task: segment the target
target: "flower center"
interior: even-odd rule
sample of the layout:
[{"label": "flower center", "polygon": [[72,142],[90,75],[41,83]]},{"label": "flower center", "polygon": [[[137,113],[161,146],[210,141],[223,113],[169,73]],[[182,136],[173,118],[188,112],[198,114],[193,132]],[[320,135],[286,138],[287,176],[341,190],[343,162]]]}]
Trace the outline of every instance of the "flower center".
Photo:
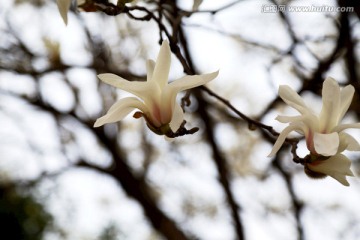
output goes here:
[{"label": "flower center", "polygon": [[157,127],[160,127],[162,125],[161,118],[161,114],[160,107],[156,104],[155,103],[152,109],[151,116],[152,114],[153,118],[152,120],[154,121],[151,123]]}]

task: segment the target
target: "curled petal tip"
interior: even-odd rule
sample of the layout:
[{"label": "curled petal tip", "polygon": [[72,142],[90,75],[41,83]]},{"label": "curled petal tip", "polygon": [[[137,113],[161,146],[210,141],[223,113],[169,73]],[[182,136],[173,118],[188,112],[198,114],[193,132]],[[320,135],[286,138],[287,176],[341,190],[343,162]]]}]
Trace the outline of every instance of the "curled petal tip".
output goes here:
[{"label": "curled petal tip", "polygon": [[199,76],[204,80],[204,84],[205,83],[209,82],[216,78],[219,74],[219,70],[216,71],[211,73],[206,74],[198,75]]},{"label": "curled petal tip", "polygon": [[356,176],[354,174],[351,170],[350,168],[348,172],[347,171],[347,176],[354,177]]},{"label": "curled petal tip", "polygon": [[267,156],[269,158],[275,157],[276,153],[277,155],[278,150],[279,150],[277,146],[275,148],[275,145],[271,151]]},{"label": "curled petal tip", "polygon": [[214,73],[214,78],[216,78],[219,74],[220,70],[218,70],[212,73],[213,75]]},{"label": "curled petal tip", "polygon": [[57,0],[57,4],[59,12],[66,26],[68,21],[67,18],[68,11],[69,9],[71,4],[71,0]]},{"label": "curled petal tip", "polygon": [[102,122],[98,120],[100,119],[96,120],[93,126],[94,128],[102,126],[103,124],[100,123]]},{"label": "curled petal tip", "polygon": [[67,15],[62,15],[62,17],[65,25],[66,27],[68,23],[67,16]]},{"label": "curled petal tip", "polygon": [[351,186],[350,185],[349,183],[346,179],[342,179],[341,182],[339,179],[335,179],[343,185],[347,187]]},{"label": "curled petal tip", "polygon": [[269,158],[270,158],[274,157],[279,150],[281,146],[281,145],[276,142],[273,147],[271,151],[267,156]]},{"label": "curled petal tip", "polygon": [[278,150],[275,148],[275,144],[271,150],[271,152],[266,156],[269,158],[271,158],[275,156]]}]

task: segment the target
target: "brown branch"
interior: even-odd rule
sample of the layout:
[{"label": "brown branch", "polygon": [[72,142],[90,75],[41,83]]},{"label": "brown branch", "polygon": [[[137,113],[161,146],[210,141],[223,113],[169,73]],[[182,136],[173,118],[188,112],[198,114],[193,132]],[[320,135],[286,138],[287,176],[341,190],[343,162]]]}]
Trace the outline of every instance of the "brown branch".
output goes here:
[{"label": "brown branch", "polygon": [[[235,200],[233,193],[231,189],[230,178],[230,171],[228,170],[227,161],[223,154],[221,152],[215,140],[215,137],[213,120],[205,109],[208,109],[208,105],[200,91],[196,91],[196,96],[199,106],[197,112],[200,116],[204,122],[205,126],[205,137],[212,149],[213,157],[216,166],[219,174],[219,180],[225,192],[227,202],[231,210],[231,213],[234,224],[237,239],[241,240],[245,239],[244,228],[241,220],[239,211],[241,210],[240,206]],[[181,45],[185,54],[185,58],[182,54],[178,46],[175,41],[171,45],[174,53],[182,64],[185,72],[191,75],[196,73],[195,69],[188,47],[187,40],[181,25],[177,27],[179,36],[173,38],[178,39]],[[176,4],[173,4],[173,8],[174,20],[178,17],[179,10]],[[179,24],[182,22],[178,20]]]},{"label": "brown branch", "polygon": [[232,112],[233,112],[244,120],[248,122],[249,128],[249,129],[253,130],[254,126],[259,127],[267,131],[273,135],[273,136],[277,136],[280,134],[274,130],[273,127],[269,126],[258,121],[249,117],[234,107],[229,101],[222,97],[217,94],[206,87],[204,86],[203,86],[199,88],[211,96],[215,98],[221,102],[228,108],[232,110]]},{"label": "brown branch", "polygon": [[231,210],[232,220],[233,218],[237,239],[240,240],[246,239],[245,238],[244,228],[241,220],[240,215],[241,208],[234,198],[233,193],[231,189],[230,176],[231,175],[227,165],[227,160],[221,152],[215,140],[215,136],[214,129],[215,125],[213,122],[213,120],[207,111],[208,107],[208,103],[205,101],[201,92],[197,91],[196,95],[199,106],[197,111],[200,116],[204,122],[205,130],[205,137],[211,147],[213,155],[214,160],[218,171],[219,176],[219,180],[225,192],[227,202]]}]

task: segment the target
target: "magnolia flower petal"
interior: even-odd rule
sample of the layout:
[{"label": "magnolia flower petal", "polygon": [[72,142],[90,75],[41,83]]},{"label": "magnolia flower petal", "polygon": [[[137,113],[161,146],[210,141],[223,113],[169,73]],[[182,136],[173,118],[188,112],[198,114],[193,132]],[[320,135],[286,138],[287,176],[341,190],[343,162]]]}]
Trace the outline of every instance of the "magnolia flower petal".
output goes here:
[{"label": "magnolia flower petal", "polygon": [[339,153],[345,150],[354,151],[360,151],[360,145],[358,141],[350,135],[344,132],[340,132],[342,133],[339,133],[340,139],[340,143],[339,147],[338,152]]},{"label": "magnolia flower petal", "polygon": [[340,132],[346,129],[351,128],[360,128],[360,123],[355,123],[351,124],[342,124],[337,126],[332,130],[335,132]]},{"label": "magnolia flower petal", "polygon": [[100,80],[108,84],[133,94],[143,99],[150,94],[154,94],[155,93],[151,91],[151,85],[146,82],[133,81],[129,81],[121,77],[114,74],[108,73],[104,73],[106,74],[99,74],[98,77]]},{"label": "magnolia flower petal", "polygon": [[194,0],[193,4],[192,11],[197,11],[203,0]]},{"label": "magnolia flower petal", "polygon": [[313,137],[315,150],[318,154],[324,155],[322,156],[332,156],[336,154],[338,150],[339,144],[339,136],[337,132],[332,133],[328,134],[323,134],[315,132],[314,135],[314,139]]},{"label": "magnolia flower petal", "polygon": [[303,115],[297,116],[280,116],[280,115],[276,117],[276,120],[283,123],[296,123],[302,125],[302,128],[300,128],[293,131],[295,131],[300,134],[303,135],[307,136],[310,131],[310,130],[306,122],[308,122],[304,116]]},{"label": "magnolia flower petal", "polygon": [[152,76],[151,81],[153,81],[162,89],[167,85],[170,68],[171,60],[171,52],[169,44],[167,40],[164,40],[162,43],[156,62]]},{"label": "magnolia flower petal", "polygon": [[215,71],[217,72],[209,73],[210,74],[197,75],[185,76],[172,82],[168,84],[169,89],[169,93],[175,95],[179,92],[185,90],[203,85],[209,82],[214,79],[218,76],[219,71]]},{"label": "magnolia flower petal", "polygon": [[128,97],[120,100],[114,104],[112,106],[104,116],[96,120],[94,127],[98,127],[108,123],[111,123],[122,120],[125,117],[132,111],[135,109],[139,109],[144,113],[148,112],[146,107],[141,101],[136,98],[132,97]]},{"label": "magnolia flower petal", "polygon": [[318,121],[317,117],[314,114],[310,113],[306,113],[308,114],[304,114],[297,116],[284,116],[280,115],[276,117],[276,120],[283,123],[299,122],[303,122],[306,125],[310,127],[312,129],[317,129],[318,127]]},{"label": "magnolia flower petal", "polygon": [[151,59],[147,60],[147,82],[150,82],[152,78],[155,66],[156,63],[152,60]]},{"label": "magnolia flower petal", "polygon": [[346,186],[349,186],[349,184],[347,180],[346,181],[346,176],[354,176],[350,168],[351,164],[351,162],[348,158],[341,154],[336,154],[338,155],[333,156],[326,160],[321,161],[317,161],[313,163],[308,164],[307,166],[310,170],[328,175],[332,177],[338,181],[342,184]]},{"label": "magnolia flower petal", "polygon": [[303,130],[300,124],[296,123],[292,124],[291,124],[282,131],[276,141],[271,152],[268,156],[269,157],[273,157],[279,150],[283,144],[286,138],[289,134],[290,132],[295,131],[301,131]]},{"label": "magnolia flower petal", "polygon": [[[310,129],[314,132],[317,131],[319,123],[317,116],[310,112],[297,116],[282,116],[280,115],[276,117],[276,120],[283,123],[289,123],[302,122],[306,129]],[[303,133],[304,135],[307,131]]]},{"label": "magnolia flower petal", "polygon": [[280,85],[278,93],[281,98],[282,98],[285,103],[299,111],[302,115],[303,114],[310,111],[309,110],[306,105],[302,98],[298,95],[298,93],[286,85]]},{"label": "magnolia flower petal", "polygon": [[57,4],[59,12],[66,26],[68,21],[67,16],[71,3],[72,0],[57,0]]},{"label": "magnolia flower petal", "polygon": [[322,109],[319,116],[320,122],[320,131],[329,132],[337,125],[339,121],[340,103],[340,88],[337,82],[333,78],[327,77],[323,84],[322,95],[322,100],[323,104]]},{"label": "magnolia flower petal", "polygon": [[178,92],[191,88],[197,87],[206,83],[212,80],[218,75],[218,71],[209,74],[199,75],[185,76],[172,82],[166,86],[165,87],[162,92],[161,101],[160,105],[162,110],[165,114],[162,114],[162,121],[165,122],[168,116],[166,112],[172,109],[174,109],[175,105],[176,97]]},{"label": "magnolia flower petal", "polygon": [[302,116],[304,115],[294,116],[285,116],[279,115],[274,119],[282,123],[288,123],[293,122],[302,121],[304,117]]},{"label": "magnolia flower petal", "polygon": [[174,108],[171,122],[169,124],[170,127],[173,132],[175,133],[179,128],[180,127],[184,120],[184,114],[183,110],[179,104],[177,103],[176,102]]},{"label": "magnolia flower petal", "polygon": [[355,90],[353,86],[352,85],[348,85],[342,89],[340,95],[340,104],[339,117],[339,121],[341,121],[348,109],[352,101]]},{"label": "magnolia flower petal", "polygon": [[79,6],[87,2],[85,1],[87,0],[77,0],[77,5]]}]

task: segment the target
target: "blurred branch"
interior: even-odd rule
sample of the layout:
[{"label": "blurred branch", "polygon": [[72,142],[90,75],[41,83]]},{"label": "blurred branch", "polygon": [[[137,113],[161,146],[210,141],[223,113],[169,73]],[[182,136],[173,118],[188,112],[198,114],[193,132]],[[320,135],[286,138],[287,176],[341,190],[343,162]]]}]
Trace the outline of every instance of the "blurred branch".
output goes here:
[{"label": "blurred branch", "polygon": [[[230,173],[228,169],[227,162],[226,158],[221,152],[215,140],[214,128],[214,124],[212,119],[208,113],[206,109],[208,104],[203,97],[201,93],[197,91],[196,96],[199,106],[197,111],[203,121],[205,125],[205,137],[212,149],[213,156],[217,169],[219,176],[219,180],[224,190],[226,197],[227,202],[231,210],[231,213],[235,228],[236,235],[237,239],[241,240],[245,239],[244,228],[240,216],[239,212],[241,209],[237,202],[236,202],[231,189],[230,180]],[[176,27],[178,35],[177,36],[173,36],[172,40],[178,39],[183,49],[185,56],[183,56],[178,46],[175,41],[171,45],[174,52],[182,64],[185,72],[190,75],[195,74],[195,69],[190,53],[188,49],[188,43],[181,25]],[[175,2],[173,8],[174,20],[178,17],[179,10]],[[178,21],[180,23],[182,22]]]},{"label": "blurred branch", "polygon": [[201,93],[197,92],[196,96],[199,105],[198,109],[198,113],[201,117],[204,123],[205,131],[205,137],[212,149],[213,155],[214,160],[218,171],[219,176],[219,180],[225,192],[226,198],[231,210],[232,218],[234,222],[236,233],[237,239],[241,240],[245,239],[244,227],[240,218],[240,214],[241,208],[237,202],[236,202],[231,189],[230,178],[230,172],[227,165],[227,161],[225,157],[221,152],[215,140],[215,136],[214,129],[215,125],[212,119],[208,113],[206,109],[208,109],[207,104],[208,104],[204,99]]},{"label": "blurred branch", "polygon": [[[342,26],[344,33],[344,44],[346,48],[345,57],[346,69],[347,67],[349,78],[349,83],[353,85],[354,86],[358,96],[360,96],[360,84],[358,80],[357,65],[358,63],[355,56],[355,41],[352,36],[352,30],[350,25],[349,18],[350,17],[348,13],[345,12],[341,14],[343,15]],[[338,3],[340,7],[342,7],[347,6],[346,1],[340,0],[338,2]],[[355,9],[360,9],[360,7],[359,7]]]},{"label": "blurred branch", "polygon": [[[29,98],[25,96],[16,96],[14,93],[13,97],[18,97],[28,102],[32,105],[53,116],[58,121],[65,118],[73,118],[81,123],[98,138],[99,142],[111,153],[113,158],[116,163],[112,168],[107,169],[103,169],[82,161],[78,164],[79,166],[88,167],[113,176],[122,186],[129,196],[138,201],[143,208],[146,216],[153,226],[157,230],[168,239],[174,239],[185,240],[189,238],[178,228],[176,223],[162,212],[157,205],[156,201],[149,190],[150,188],[144,179],[139,179],[134,176],[130,168],[125,162],[119,150],[119,146],[115,139],[110,139],[104,132],[103,128],[94,129],[92,119],[82,119],[74,110],[64,113],[59,111],[43,101],[40,96],[33,98]],[[32,76],[36,79],[40,76],[47,73],[55,71],[65,72],[67,70],[76,66],[65,65],[61,62],[55,65],[50,64],[49,67],[40,71],[36,70],[31,67],[27,68],[17,64],[9,64],[9,66],[0,64],[0,69],[28,75]],[[90,67],[100,72],[111,72],[123,76],[129,75],[129,79],[140,78],[144,78],[143,76],[139,76],[114,69],[106,63],[107,57],[101,52],[100,56],[94,56],[94,62]],[[16,46],[20,46],[17,50],[21,54],[29,56],[29,66],[31,66],[31,61],[36,56],[32,55],[19,37]],[[94,45],[91,53],[95,55],[94,47],[97,43],[93,41],[88,31],[88,40]],[[46,173],[39,177],[42,178],[48,176]],[[13,35],[16,32],[11,31]],[[34,185],[37,181],[32,182]]]},{"label": "blurred branch", "polygon": [[101,139],[103,143],[113,145],[111,146],[107,145],[113,157],[117,157],[115,164],[112,168],[104,169],[90,164],[86,162],[82,162],[78,163],[78,166],[94,169],[102,173],[107,174],[113,177],[120,183],[122,187],[129,196],[137,200],[141,204],[146,215],[153,226],[163,235],[168,239],[174,239],[185,240],[189,238],[177,227],[176,223],[164,214],[158,207],[152,196],[148,185],[143,179],[139,179],[133,176],[131,172],[130,167],[126,164],[124,160],[118,158],[117,154],[113,152],[117,146],[114,145],[113,142],[108,140],[103,131],[103,129],[96,130],[97,136]]},{"label": "blurred branch", "polygon": [[294,210],[294,214],[296,222],[297,234],[298,234],[297,239],[299,240],[303,240],[305,239],[303,226],[302,227],[301,217],[301,213],[303,208],[303,204],[297,199],[292,182],[292,174],[289,173],[284,170],[280,163],[280,161],[278,157],[277,157],[272,161],[272,165],[279,171],[285,182],[290,195],[290,196]]},{"label": "blurred branch", "polygon": [[39,99],[30,102],[35,106],[38,107],[42,110],[52,114],[58,119],[71,117],[76,119],[83,124],[88,127],[88,130],[94,133],[97,137],[99,141],[111,154],[115,164],[106,170],[83,161],[80,162],[76,165],[79,166],[91,168],[103,173],[108,174],[115,178],[121,185],[127,194],[138,201],[143,208],[146,215],[153,226],[162,234],[169,239],[174,239],[185,240],[189,238],[178,228],[175,222],[168,217],[158,208],[154,199],[149,191],[149,187],[145,180],[136,178],[132,173],[129,166],[125,162],[119,150],[119,147],[113,139],[109,139],[105,133],[103,128],[93,128],[93,122],[84,122],[77,116],[75,112],[71,112],[67,114],[60,113],[57,110],[46,104]]},{"label": "blurred branch", "polygon": [[[142,177],[137,177],[126,160],[120,143],[112,136],[106,134],[104,128],[93,128],[93,119],[83,117],[73,109],[65,113],[60,111],[48,104],[39,96],[28,98],[24,96],[17,96],[53,116],[59,122],[64,118],[73,118],[86,127],[111,154],[114,164],[108,168],[103,168],[89,163],[82,158],[75,166],[90,168],[113,177],[122,187],[126,193],[141,205],[147,218],[155,229],[168,239],[185,240],[194,238],[182,230],[173,219],[169,218],[158,206],[150,185],[146,180],[146,171]],[[261,122],[268,112],[274,109],[280,101],[279,97],[274,99],[257,118],[250,117],[238,109],[228,100],[206,87],[200,87],[193,91],[198,104],[197,114],[204,123],[204,130],[205,142],[211,147],[213,159],[218,173],[218,179],[224,192],[234,226],[237,240],[245,239],[245,232],[241,212],[244,207],[237,201],[231,188],[232,172],[228,165],[227,156],[222,152],[215,135],[215,130],[217,123],[209,111],[213,105],[205,93],[225,107],[215,106],[217,110],[222,111],[235,124],[247,124],[250,131],[259,128],[263,138],[269,142],[274,142],[274,137],[280,135],[272,127]],[[193,11],[185,11],[179,8],[176,1],[167,0],[153,1],[148,2],[154,9],[141,6],[117,6],[106,0],[90,0],[97,6],[98,10],[110,15],[123,14],[136,21],[153,21],[158,27],[160,43],[164,36],[169,40],[171,49],[181,64],[185,73],[191,75],[196,74],[196,68],[189,49],[184,26],[184,18],[196,13],[205,13],[216,14],[243,1],[237,0],[215,10]],[[334,42],[334,50],[324,59],[315,58],[319,61],[317,67],[308,78],[300,70],[295,72],[298,78],[302,80],[302,86],[298,92],[310,91],[318,93],[323,81],[323,77],[334,63],[342,56],[343,50],[347,50],[344,56],[349,75],[350,81],[355,87],[360,96],[360,86],[356,69],[357,63],[355,51],[355,42],[351,36],[351,28],[348,14],[342,13],[339,17],[338,35]],[[32,76],[36,79],[45,74],[55,71],[65,72],[69,69],[83,67],[65,64],[61,62],[53,63],[41,71],[34,68],[32,60],[43,56],[36,56],[26,45],[8,23],[10,32],[16,40],[15,48],[16,52],[12,52],[13,49],[0,49],[2,55],[17,55],[11,59],[0,62],[0,70],[9,71]],[[95,70],[97,73],[110,72],[132,80],[145,80],[146,77],[134,74],[128,70],[122,70],[112,64],[112,59],[104,50],[108,50],[103,42],[95,40],[88,29],[84,27],[89,45],[89,51],[92,55],[94,61],[84,68]],[[294,50],[298,44],[304,44],[306,40],[298,38],[289,18],[286,14],[280,11],[279,16],[284,24],[292,41],[291,45],[285,52],[272,46],[245,39],[239,35],[227,34],[223,31],[215,30],[219,34],[235,38],[252,46],[274,51],[278,54],[272,65],[284,58],[291,56],[297,66],[303,66]],[[299,240],[304,240],[304,229],[301,221],[302,203],[298,200],[294,190],[292,174],[286,171],[279,161],[279,154],[272,161],[273,167],[277,169],[284,180],[292,201]],[[299,139],[287,139],[286,143],[290,144],[294,162],[303,163],[304,159],[298,157],[296,150]],[[182,99],[182,107],[190,105],[190,90]],[[152,152],[152,145],[145,140],[144,152]],[[145,169],[151,161],[150,153],[145,160]],[[69,84],[77,97],[76,86]],[[345,1],[339,0],[339,5],[344,7]],[[235,113],[236,117],[232,116],[229,112]],[[275,4],[274,0],[270,1]]]},{"label": "blurred branch", "polygon": [[249,129],[253,130],[255,126],[263,129],[267,131],[274,136],[278,136],[280,134],[274,130],[273,127],[269,126],[251,118],[246,115],[234,107],[229,101],[222,97],[217,94],[206,87],[202,86],[200,89],[224,104],[224,105],[234,113],[247,122],[248,122],[248,125]]},{"label": "blurred branch", "polygon": [[[341,55],[343,49],[346,48],[346,43],[345,41],[348,30],[345,26],[347,20],[345,15],[341,13],[340,17],[339,35],[338,34],[334,49],[330,55],[324,60],[320,61],[316,69],[312,74],[311,78],[306,78],[302,76],[299,76],[300,79],[302,79],[303,84],[301,88],[298,92],[300,94],[305,91],[311,91],[317,94],[322,85],[323,79],[323,75],[328,71],[331,66]],[[275,108],[277,104],[281,102],[281,98],[278,96],[260,113],[257,119],[261,119],[271,110]],[[284,14],[280,11],[282,17],[288,27],[288,29],[292,29],[290,22],[287,19]],[[289,30],[291,35],[296,43],[298,41],[295,37],[295,33],[291,30]]]}]

